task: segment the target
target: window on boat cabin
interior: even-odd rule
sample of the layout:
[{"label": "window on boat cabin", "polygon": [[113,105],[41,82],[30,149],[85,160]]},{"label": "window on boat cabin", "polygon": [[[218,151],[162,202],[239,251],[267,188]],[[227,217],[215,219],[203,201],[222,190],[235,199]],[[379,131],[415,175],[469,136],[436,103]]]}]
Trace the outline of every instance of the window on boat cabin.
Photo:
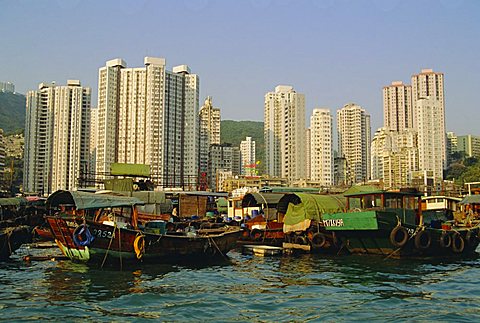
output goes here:
[{"label": "window on boat cabin", "polygon": [[418,207],[418,198],[414,196],[406,196],[405,199],[405,208],[407,209],[416,210]]},{"label": "window on boat cabin", "polygon": [[349,197],[348,200],[349,206],[349,210],[358,209],[356,208],[361,208],[361,198],[359,197]]},{"label": "window on boat cabin", "polygon": [[400,196],[396,196],[395,195],[391,196],[385,196],[385,207],[388,208],[402,208],[402,199]]}]

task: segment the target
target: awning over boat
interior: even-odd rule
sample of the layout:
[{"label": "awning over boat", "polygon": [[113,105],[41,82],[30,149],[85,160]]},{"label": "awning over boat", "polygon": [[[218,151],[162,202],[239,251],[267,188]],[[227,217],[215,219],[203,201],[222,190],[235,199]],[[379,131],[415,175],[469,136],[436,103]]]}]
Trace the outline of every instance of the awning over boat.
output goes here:
[{"label": "awning over boat", "polygon": [[242,202],[242,207],[251,207],[265,205],[265,204],[269,207],[274,207],[275,209],[280,199],[285,195],[281,193],[248,193],[243,197]]},{"label": "awning over boat", "polygon": [[480,195],[469,195],[471,196],[467,196],[460,202],[458,203],[462,204],[480,204]]},{"label": "awning over boat", "polygon": [[14,197],[10,198],[0,198],[0,206],[20,206],[25,205],[27,204],[27,200],[23,197]]},{"label": "awning over boat", "polygon": [[284,222],[285,225],[294,225],[307,220],[321,220],[321,215],[324,213],[334,213],[343,211],[345,207],[345,198],[341,195],[337,194],[333,195],[324,195],[301,193],[294,194],[286,194],[279,202],[277,208],[279,213],[285,213]]},{"label": "awning over boat", "polygon": [[134,197],[120,196],[105,194],[99,194],[77,191],[68,191],[60,190],[50,195],[47,200],[47,205],[51,207],[57,207],[61,205],[71,205],[76,207],[74,208],[78,210],[85,209],[94,209],[112,207],[116,207],[140,205],[145,203],[141,200]]}]

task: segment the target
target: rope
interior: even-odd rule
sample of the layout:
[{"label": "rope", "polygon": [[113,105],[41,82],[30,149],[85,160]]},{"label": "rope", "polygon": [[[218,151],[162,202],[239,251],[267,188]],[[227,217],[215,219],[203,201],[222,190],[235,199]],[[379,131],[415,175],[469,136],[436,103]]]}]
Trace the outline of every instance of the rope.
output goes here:
[{"label": "rope", "polygon": [[[407,241],[410,240],[415,237],[415,236],[419,231],[419,229],[422,229],[422,231],[426,228],[422,225],[423,226],[417,226],[417,227],[414,232],[409,238]],[[403,246],[398,248],[384,258],[384,260],[386,260],[388,259],[403,248]],[[402,224],[400,223],[399,223],[400,225]]]},{"label": "rope", "polygon": [[100,268],[103,268],[104,265],[109,251],[113,240],[115,236],[115,233],[116,223],[114,223],[114,228],[113,233],[111,238],[107,249],[103,260]]},{"label": "rope", "polygon": [[209,236],[208,238],[209,242],[213,243],[213,244],[225,260],[229,260],[228,259],[222,252],[212,237]]}]

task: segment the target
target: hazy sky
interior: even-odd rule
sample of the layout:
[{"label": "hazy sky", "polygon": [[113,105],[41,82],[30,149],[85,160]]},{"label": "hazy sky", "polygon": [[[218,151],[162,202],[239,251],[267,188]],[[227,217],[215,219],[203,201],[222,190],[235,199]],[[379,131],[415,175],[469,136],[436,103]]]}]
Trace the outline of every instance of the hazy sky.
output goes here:
[{"label": "hazy sky", "polygon": [[55,1],[31,0],[0,0],[0,81],[12,81],[20,93],[37,88],[39,83],[54,81],[63,85],[67,79],[80,79],[83,85],[92,87],[96,106],[98,69],[112,58],[123,58],[129,67],[142,67],[144,56],[165,57],[170,71],[172,66],[186,64],[200,77],[201,104],[207,95],[212,96],[214,105],[221,108],[222,119],[263,121],[263,96],[280,84],[292,85],[297,91],[306,95],[306,110],[308,120],[314,107],[329,107],[333,114],[347,102],[354,102],[364,107],[372,117],[372,133],[383,124],[382,87],[398,79],[410,85],[411,75],[426,67],[445,74],[445,90],[447,131],[454,131],[458,134],[480,134],[480,53],[480,1],[472,0],[303,0],[188,0],[156,1],[152,0],[102,1],[59,0]]}]

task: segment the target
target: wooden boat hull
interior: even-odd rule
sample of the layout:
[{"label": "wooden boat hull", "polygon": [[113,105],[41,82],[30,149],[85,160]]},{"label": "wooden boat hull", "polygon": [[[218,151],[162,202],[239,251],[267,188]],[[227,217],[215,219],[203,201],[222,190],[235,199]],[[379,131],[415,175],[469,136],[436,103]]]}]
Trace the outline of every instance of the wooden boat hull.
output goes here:
[{"label": "wooden boat hull", "polygon": [[72,260],[87,262],[108,262],[129,261],[138,262],[142,261],[149,262],[169,262],[179,260],[190,260],[199,259],[204,260],[213,258],[224,257],[231,250],[236,247],[236,242],[241,233],[241,229],[230,227],[226,230],[198,230],[197,234],[185,235],[149,233],[128,228],[121,228],[95,222],[87,221],[86,226],[94,240],[83,247],[74,241],[75,230],[83,223],[78,223],[73,219],[67,219],[59,217],[47,217],[47,221],[51,228],[56,242],[64,254]]},{"label": "wooden boat hull", "polygon": [[28,226],[18,226],[16,227],[11,227],[5,228],[0,231],[0,261],[8,259],[22,244],[30,242],[32,237],[31,232]]},{"label": "wooden boat hull", "polygon": [[[331,215],[324,215],[324,222],[327,230],[334,232],[339,244],[351,253],[358,254],[376,254],[390,257],[421,256],[448,257],[472,254],[480,243],[479,227],[457,227],[447,230],[405,224],[400,223],[398,217],[393,213],[381,211],[367,211],[363,212],[341,213]],[[396,241],[391,232],[398,226],[404,227],[406,235],[400,241]]]}]

